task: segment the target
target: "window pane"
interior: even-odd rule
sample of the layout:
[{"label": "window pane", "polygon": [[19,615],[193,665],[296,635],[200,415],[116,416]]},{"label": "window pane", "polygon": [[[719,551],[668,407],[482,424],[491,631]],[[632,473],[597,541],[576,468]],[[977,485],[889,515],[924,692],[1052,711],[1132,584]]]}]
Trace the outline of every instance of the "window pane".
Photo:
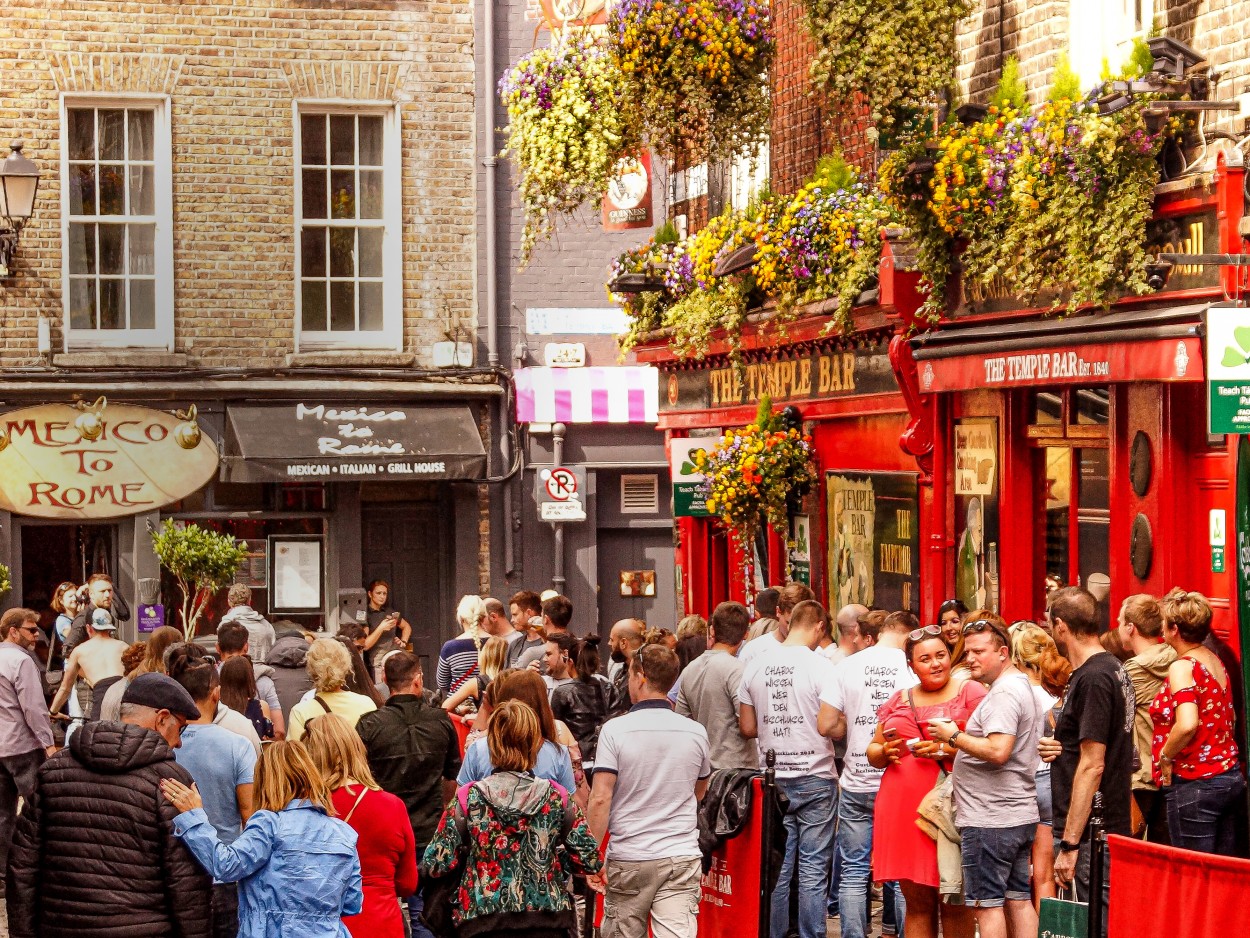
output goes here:
[{"label": "window pane", "polygon": [[382,166],[383,129],[383,118],[379,116],[360,116],[359,121],[359,164],[363,166]]},{"label": "window pane", "polygon": [[72,223],[69,227],[69,269],[71,274],[94,274],[96,270],[96,225],[87,223]]},{"label": "window pane", "polygon": [[101,165],[100,170],[100,194],[99,215],[125,215],[125,178],[123,166],[118,165]]},{"label": "window pane", "polygon": [[359,253],[358,257],[359,271],[359,277],[379,277],[383,276],[382,257],[383,229],[379,228],[362,228],[358,230],[359,236]]},{"label": "window pane", "polygon": [[360,171],[360,218],[380,219],[382,215],[382,192],[383,188],[382,171]]},{"label": "window pane", "polygon": [[91,164],[75,164],[70,166],[69,173],[70,201],[70,212],[74,215],[97,215],[96,196],[96,186],[95,167]]},{"label": "window pane", "polygon": [[355,233],[354,229],[335,228],[330,230],[330,277],[352,277],[354,273],[354,263]]},{"label": "window pane", "polygon": [[129,274],[134,275],[140,275],[151,276],[155,274],[154,245],[155,225],[139,225],[129,225]]},{"label": "window pane", "polygon": [[355,329],[354,288],[353,282],[332,282],[330,286],[331,304],[330,329],[334,331],[351,331]]},{"label": "window pane", "polygon": [[1081,388],[1073,391],[1073,399],[1076,412],[1076,422],[1081,425],[1109,426],[1110,392],[1109,388],[1100,388]]},{"label": "window pane", "polygon": [[[1091,577],[1109,577],[1109,528],[1110,524],[1109,467],[1109,450],[1089,448],[1077,451],[1079,460],[1079,489],[1077,503],[1079,573],[1082,585],[1092,589],[1097,597],[1103,594],[1097,582],[1091,583]],[[1107,601],[1101,600],[1098,607],[1101,628],[1108,629],[1110,622],[1110,613]]]},{"label": "window pane", "polygon": [[380,331],[383,327],[383,286],[381,282],[373,281],[359,282],[360,320],[359,328],[363,331]]},{"label": "window pane", "polygon": [[68,111],[69,133],[68,149],[70,160],[94,160],[95,126],[95,113],[93,109],[72,109]]},{"label": "window pane", "polygon": [[130,178],[130,199],[129,214],[134,215],[150,216],[155,214],[155,193],[154,166],[131,166],[129,170]]},{"label": "window pane", "polygon": [[303,173],[302,213],[305,218],[326,218],[326,173],[322,170],[311,170],[305,169]]},{"label": "window pane", "polygon": [[128,158],[132,161],[148,161],[154,159],[154,112],[141,110],[128,111],[129,127],[129,151]]},{"label": "window pane", "polygon": [[330,145],[331,163],[335,165],[348,166],[355,164],[355,117],[351,115],[332,115],[330,119]]},{"label": "window pane", "polygon": [[124,299],[125,281],[121,279],[100,279],[100,329],[124,329],[126,325],[125,318]]},{"label": "window pane", "polygon": [[301,240],[301,276],[306,277],[326,277],[326,247],[327,229],[319,227],[303,229]]},{"label": "window pane", "polygon": [[331,217],[338,219],[355,219],[355,173],[351,170],[331,170]]},{"label": "window pane", "polygon": [[326,159],[326,117],[322,115],[301,116],[301,158],[304,165],[314,166],[325,165]]},{"label": "window pane", "polygon": [[70,280],[70,321],[72,329],[95,329],[95,279],[75,279]]},{"label": "window pane", "polygon": [[143,279],[131,279],[129,283],[130,305],[130,329],[155,329],[155,280]]},{"label": "window pane", "polygon": [[1033,393],[1033,397],[1030,418],[1032,424],[1039,425],[1057,426],[1061,424],[1062,416],[1062,396],[1060,392],[1038,391]]},{"label": "window pane", "polygon": [[302,320],[302,330],[320,332],[326,330],[326,283],[322,281],[304,281],[301,286]]},{"label": "window pane", "polygon": [[100,246],[99,254],[100,274],[124,274],[125,227],[121,225],[100,225],[98,229]]},{"label": "window pane", "polygon": [[125,112],[121,110],[99,110],[99,159],[120,161],[125,158],[124,141],[124,132]]},{"label": "window pane", "polygon": [[1056,574],[1066,586],[1070,581],[1069,556],[1069,526],[1071,495],[1070,489],[1071,469],[1071,450],[1066,447],[1047,447],[1040,450],[1044,463],[1043,509],[1045,521],[1044,529],[1046,574]]}]

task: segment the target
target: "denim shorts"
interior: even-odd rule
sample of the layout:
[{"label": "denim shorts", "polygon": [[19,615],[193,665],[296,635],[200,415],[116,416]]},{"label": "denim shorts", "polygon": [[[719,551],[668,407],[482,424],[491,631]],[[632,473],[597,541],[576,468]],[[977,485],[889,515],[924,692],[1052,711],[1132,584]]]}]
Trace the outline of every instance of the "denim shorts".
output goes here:
[{"label": "denim shorts", "polygon": [[961,828],[961,856],[963,872],[965,904],[980,908],[1003,907],[1005,900],[1031,900],[1030,859],[1037,825],[1031,823],[1007,828]]},{"label": "denim shorts", "polygon": [[1037,795],[1036,796],[1040,816],[1039,825],[1051,826],[1053,819],[1053,802],[1050,765],[1044,770],[1039,770],[1035,777]]}]

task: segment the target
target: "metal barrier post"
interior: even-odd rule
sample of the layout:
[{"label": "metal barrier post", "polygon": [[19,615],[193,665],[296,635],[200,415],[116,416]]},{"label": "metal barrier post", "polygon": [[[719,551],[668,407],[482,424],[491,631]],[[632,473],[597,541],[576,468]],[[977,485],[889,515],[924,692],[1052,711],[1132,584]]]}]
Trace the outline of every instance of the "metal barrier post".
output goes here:
[{"label": "metal barrier post", "polygon": [[765,768],[762,784],[762,799],[759,807],[763,812],[761,823],[760,867],[761,871],[757,938],[769,938],[770,930],[771,893],[770,882],[774,877],[773,862],[774,819],[777,801],[777,791],[775,773],[775,750],[769,749],[765,757]]},{"label": "metal barrier post", "polygon": [[1103,797],[1101,792],[1095,792],[1089,823],[1090,841],[1090,863],[1087,938],[1103,938],[1103,926],[1104,896],[1103,887],[1106,841],[1104,828],[1103,805]]}]

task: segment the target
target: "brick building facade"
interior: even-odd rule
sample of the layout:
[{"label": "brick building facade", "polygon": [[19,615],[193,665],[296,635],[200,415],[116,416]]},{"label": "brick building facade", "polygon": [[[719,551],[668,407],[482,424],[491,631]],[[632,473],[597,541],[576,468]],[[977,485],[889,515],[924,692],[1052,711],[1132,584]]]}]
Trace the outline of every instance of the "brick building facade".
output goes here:
[{"label": "brick building facade", "polygon": [[[0,403],[4,410],[101,396],[166,411],[195,404],[203,431],[223,453],[222,469],[208,488],[120,520],[80,510],[45,523],[3,515],[0,559],[15,568],[12,602],[47,603],[48,585],[107,568],[128,598],[158,570],[146,543],[146,526],[164,516],[197,520],[229,530],[268,552],[275,536],[304,535],[320,543],[317,608],[290,615],[314,627],[337,617],[338,591],[381,577],[414,623],[418,604],[430,631],[417,650],[436,651],[459,593],[478,590],[487,573],[489,535],[477,480],[489,473],[482,455],[504,415],[499,377],[466,361],[435,362],[435,344],[475,332],[477,321],[474,24],[472,6],[449,2],[296,4],[237,0],[226,4],[12,0],[0,12],[8,90],[0,110],[4,139],[20,139],[42,172],[35,215],[22,235],[12,276],[0,282]],[[272,556],[258,556],[254,579],[261,610],[280,615]],[[292,442],[310,418],[300,405],[340,415],[302,443]],[[293,458],[327,454],[358,454],[358,469],[323,460],[291,468]],[[395,467],[395,454],[408,454],[408,472]]]}]

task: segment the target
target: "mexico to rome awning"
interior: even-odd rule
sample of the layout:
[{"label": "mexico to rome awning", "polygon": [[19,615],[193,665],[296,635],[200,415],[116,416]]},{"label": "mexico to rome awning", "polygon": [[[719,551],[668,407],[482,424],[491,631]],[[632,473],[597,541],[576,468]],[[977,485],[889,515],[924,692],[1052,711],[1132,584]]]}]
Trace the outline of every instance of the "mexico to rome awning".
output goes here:
[{"label": "mexico to rome awning", "polygon": [[524,423],[656,423],[658,412],[658,372],[653,366],[622,366],[616,367],[559,368],[533,367],[518,369],[515,373],[517,400],[517,421]]},{"label": "mexico to rome awning", "polygon": [[485,477],[487,456],[471,408],[461,405],[397,406],[381,403],[300,403],[228,406],[226,439],[220,479],[227,482],[324,481],[389,480],[393,481],[478,480]]}]

